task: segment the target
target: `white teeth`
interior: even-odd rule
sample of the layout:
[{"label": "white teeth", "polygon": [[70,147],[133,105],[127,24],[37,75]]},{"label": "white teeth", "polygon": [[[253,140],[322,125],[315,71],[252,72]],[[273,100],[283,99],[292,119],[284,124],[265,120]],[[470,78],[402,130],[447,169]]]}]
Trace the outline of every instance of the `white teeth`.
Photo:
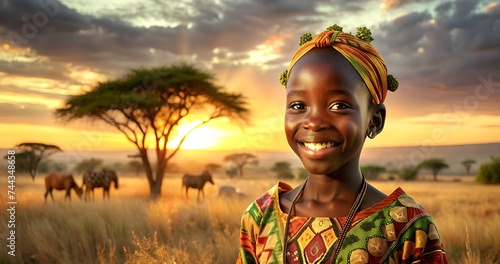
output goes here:
[{"label": "white teeth", "polygon": [[304,145],[311,150],[316,151],[321,149],[330,147],[334,146],[334,143],[330,142],[320,143],[312,143],[304,142]]}]

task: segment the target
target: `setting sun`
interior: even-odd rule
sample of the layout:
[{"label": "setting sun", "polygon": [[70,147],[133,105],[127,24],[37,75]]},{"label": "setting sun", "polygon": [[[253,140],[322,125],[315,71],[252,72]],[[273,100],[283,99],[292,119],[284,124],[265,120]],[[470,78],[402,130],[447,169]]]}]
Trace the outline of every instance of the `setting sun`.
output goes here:
[{"label": "setting sun", "polygon": [[[213,127],[209,123],[197,128],[190,133],[186,138],[180,147],[183,149],[195,150],[200,149],[207,149],[216,147],[220,141],[224,132]],[[178,130],[178,136],[171,138],[168,144],[168,148],[176,148],[180,142],[183,136],[190,130],[200,122],[191,122],[191,123],[179,125]]]}]

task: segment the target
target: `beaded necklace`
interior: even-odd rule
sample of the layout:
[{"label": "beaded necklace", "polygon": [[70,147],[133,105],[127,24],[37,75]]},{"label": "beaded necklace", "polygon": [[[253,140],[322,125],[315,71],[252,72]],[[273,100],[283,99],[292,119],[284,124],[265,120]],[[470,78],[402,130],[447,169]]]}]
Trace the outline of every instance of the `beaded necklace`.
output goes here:
[{"label": "beaded necklace", "polygon": [[[359,209],[366,193],[367,187],[367,182],[363,176],[361,189],[358,194],[349,212],[343,229],[341,229],[340,234],[336,241],[334,253],[331,259],[334,263],[339,253],[345,237],[348,231],[356,213]],[[287,257],[288,235],[290,218],[295,208],[296,203],[302,194],[305,188],[308,178],[304,182],[296,196],[294,198],[289,209],[288,214],[286,220],[284,232],[283,255],[283,264],[287,263],[286,260]]]}]

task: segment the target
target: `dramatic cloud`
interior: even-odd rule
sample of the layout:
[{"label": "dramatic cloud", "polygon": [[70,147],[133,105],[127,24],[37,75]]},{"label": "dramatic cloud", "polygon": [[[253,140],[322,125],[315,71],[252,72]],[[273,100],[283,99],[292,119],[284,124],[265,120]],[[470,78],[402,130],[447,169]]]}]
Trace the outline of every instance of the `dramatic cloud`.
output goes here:
[{"label": "dramatic cloud", "polygon": [[[497,103],[500,98],[500,3],[491,0],[455,1],[419,0],[373,0],[353,1],[331,0],[307,1],[260,0],[254,1],[232,0],[210,1],[199,0],[181,1],[158,0],[138,1],[107,1],[5,0],[0,0],[0,100],[3,122],[28,122],[40,112],[44,124],[49,124],[48,113],[68,95],[88,91],[96,82],[119,77],[132,68],[165,65],[180,62],[187,62],[213,72],[221,84],[233,91],[241,92],[249,98],[255,119],[265,119],[283,109],[283,90],[277,80],[298,45],[298,38],[305,32],[316,33],[335,23],[342,25],[346,31],[355,32],[357,26],[370,26],[375,39],[373,43],[385,59],[390,72],[400,80],[400,90],[389,96],[387,102],[388,110],[394,118],[428,116],[442,112],[467,112],[472,114],[499,115]],[[35,105],[24,104],[24,109],[13,105],[29,101]]]},{"label": "dramatic cloud", "polygon": [[[401,79],[401,90],[395,94],[406,96],[406,100],[400,97],[401,109],[404,109],[403,104],[415,114],[420,114],[431,109],[440,112],[462,102],[471,96],[476,96],[476,90],[485,85],[483,79],[488,78],[493,85],[489,87],[487,94],[477,99],[479,105],[475,111],[492,114],[499,114],[494,105],[500,98],[499,88],[500,74],[496,65],[500,65],[500,17],[496,13],[496,5],[490,6],[486,9],[479,9],[479,4],[474,1],[458,1],[439,4],[435,9],[409,13],[381,25],[380,30],[386,33],[378,38],[377,46],[386,59],[390,70]],[[422,107],[425,103],[426,109]]]}]

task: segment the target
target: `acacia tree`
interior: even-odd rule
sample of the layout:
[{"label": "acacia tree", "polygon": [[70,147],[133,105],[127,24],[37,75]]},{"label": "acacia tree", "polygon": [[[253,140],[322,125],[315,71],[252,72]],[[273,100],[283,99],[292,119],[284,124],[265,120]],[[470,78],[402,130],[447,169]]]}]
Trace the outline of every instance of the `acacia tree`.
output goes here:
[{"label": "acacia tree", "polygon": [[443,159],[433,158],[422,161],[419,166],[419,167],[424,168],[431,170],[435,181],[437,180],[437,175],[441,170],[449,167],[449,165],[445,163],[445,162]]},{"label": "acacia tree", "polygon": [[[192,131],[214,119],[222,117],[227,117],[234,120],[246,121],[249,111],[246,107],[246,99],[242,94],[225,92],[223,88],[214,83],[214,77],[210,74],[197,69],[190,65],[182,64],[148,69],[142,68],[132,70],[122,78],[97,84],[88,92],[70,97],[62,108],[56,109],[56,116],[66,121],[84,118],[92,120],[100,120],[112,126],[124,134],[128,141],[132,142],[139,152],[149,184],[151,198],[156,199],[161,195],[161,188],[165,170],[169,162],[178,152],[185,139]],[[179,135],[177,128],[181,122],[194,113],[202,116],[198,123],[184,135]],[[153,169],[148,151],[151,137],[153,140],[156,163]],[[181,136],[180,142],[172,149],[166,149],[169,140],[177,136]]]},{"label": "acacia tree", "polygon": [[248,153],[234,153],[236,154],[231,154],[224,157],[223,161],[233,163],[238,172],[239,176],[242,177],[243,175],[243,170],[244,166],[249,165],[256,165],[258,164],[258,160],[256,156]]},{"label": "acacia tree", "polygon": [[211,173],[214,173],[222,169],[222,165],[214,163],[209,163],[204,166],[204,168],[205,170]]},{"label": "acacia tree", "polygon": [[18,154],[24,156],[25,158],[27,169],[31,176],[34,182],[37,171],[37,168],[40,162],[44,159],[56,153],[62,151],[58,146],[54,145],[39,143],[22,143],[16,146],[20,150]]},{"label": "acacia tree", "polygon": [[470,175],[471,166],[476,163],[476,160],[470,159],[466,159],[461,162],[461,164],[465,167],[467,175]]}]

